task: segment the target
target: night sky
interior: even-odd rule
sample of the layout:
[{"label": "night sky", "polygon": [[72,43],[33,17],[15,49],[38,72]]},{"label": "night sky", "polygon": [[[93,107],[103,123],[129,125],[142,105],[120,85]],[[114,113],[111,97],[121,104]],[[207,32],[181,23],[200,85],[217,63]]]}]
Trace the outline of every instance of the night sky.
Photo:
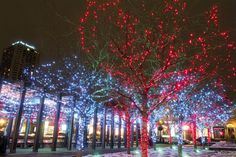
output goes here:
[{"label": "night sky", "polygon": [[[79,53],[79,49],[77,33],[77,25],[80,17],[85,7],[84,0],[1,0],[0,9],[0,18],[1,22],[0,27],[0,49],[2,54],[3,49],[16,40],[21,40],[35,46],[41,55],[41,62],[44,62],[57,59],[63,55],[68,55],[74,53]],[[187,0],[190,2],[188,7],[192,14],[197,14],[207,10],[214,2],[220,6],[220,16],[222,28],[232,32],[232,38],[236,40],[236,0]]]}]

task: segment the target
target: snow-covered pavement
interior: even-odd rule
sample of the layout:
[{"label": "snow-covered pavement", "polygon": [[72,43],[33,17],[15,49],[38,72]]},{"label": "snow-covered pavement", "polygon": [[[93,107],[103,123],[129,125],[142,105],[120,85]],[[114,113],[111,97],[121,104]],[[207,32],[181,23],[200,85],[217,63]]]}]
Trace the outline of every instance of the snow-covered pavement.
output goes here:
[{"label": "snow-covered pavement", "polygon": [[[183,157],[236,157],[236,151],[216,151],[197,149],[195,152],[192,147],[184,147],[183,150]],[[156,150],[150,149],[149,152],[149,157],[178,157],[178,152],[176,147],[172,148],[172,149],[168,147],[164,148],[159,148]],[[126,154],[125,152],[113,153],[108,154],[96,155],[98,157],[138,157],[142,156],[139,154],[141,154],[139,150],[138,150],[131,152],[131,155]],[[88,155],[85,157],[94,157],[94,155]]]},{"label": "snow-covered pavement", "polygon": [[216,143],[211,146],[210,147],[210,148],[214,149],[218,150],[216,149],[232,150],[236,151],[236,143],[229,142],[223,141],[219,142]]}]

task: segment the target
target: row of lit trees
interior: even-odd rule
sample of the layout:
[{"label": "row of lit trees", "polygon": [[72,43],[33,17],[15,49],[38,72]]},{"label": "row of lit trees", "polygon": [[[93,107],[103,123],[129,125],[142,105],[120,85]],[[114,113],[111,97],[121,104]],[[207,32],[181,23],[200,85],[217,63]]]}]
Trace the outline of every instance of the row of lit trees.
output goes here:
[{"label": "row of lit trees", "polygon": [[[196,133],[197,127],[201,132],[202,142],[203,146],[206,143],[205,138],[203,133],[204,129],[208,129],[208,143],[210,142],[211,136],[211,128],[216,125],[221,125],[226,123],[228,119],[232,116],[232,112],[235,108],[235,105],[227,99],[223,93],[223,88],[218,86],[216,87],[212,86],[212,84],[201,88],[201,89],[196,90],[196,85],[193,84],[175,94],[175,95],[171,100],[166,103],[164,107],[156,110],[151,116],[150,122],[154,123],[164,118],[167,122],[170,121],[176,123],[177,129],[177,134],[176,132],[178,143],[178,149],[180,154],[182,153],[183,135],[183,129],[184,124],[191,124],[192,132],[192,138],[195,149],[197,145],[196,140]],[[170,137],[169,140],[171,144],[172,138],[170,132],[170,128],[169,124],[167,124]]]},{"label": "row of lit trees", "polygon": [[[133,89],[119,85],[108,75],[88,70],[79,64],[77,57],[66,57],[63,61],[57,64],[54,62],[50,64],[40,66],[36,71],[31,82],[33,83],[31,88],[44,89],[42,93],[35,90],[28,90],[24,103],[23,113],[28,122],[31,117],[42,117],[37,119],[38,123],[41,123],[43,116],[49,115],[51,117],[56,117],[54,123],[54,132],[58,132],[58,125],[60,117],[60,113],[64,112],[69,121],[70,134],[69,141],[70,145],[68,146],[71,150],[71,142],[73,133],[74,115],[76,112],[80,117],[77,133],[76,149],[80,150],[84,148],[86,144],[85,132],[87,132],[87,122],[97,114],[98,108],[105,104],[108,104],[105,106],[112,108],[126,123],[126,146],[130,154],[131,130],[131,124],[139,118],[140,118],[139,112],[135,110],[135,103],[137,104],[139,100],[134,98],[138,97]],[[194,77],[187,76],[181,77],[175,73],[174,77],[165,80],[165,82],[159,86],[159,93],[167,92],[167,90],[172,82],[179,82],[187,80],[191,80],[189,86],[183,87],[173,87],[179,89],[172,95],[168,95],[162,103],[165,104],[163,107],[157,108],[151,113],[148,121],[150,125],[149,136],[152,133],[156,122],[165,115],[171,115],[172,121],[175,121],[178,127],[178,133],[177,131],[179,148],[181,151],[183,142],[182,133],[182,126],[183,122],[194,122],[201,130],[206,127],[212,126],[220,122],[224,122],[229,118],[230,110],[232,110],[230,102],[218,93],[219,90],[223,91],[222,84],[216,81],[212,83],[215,87],[210,88],[208,85],[200,90],[195,81]],[[16,114],[17,108],[19,108],[19,96],[14,97],[14,93],[9,95],[10,91],[17,91],[15,85],[7,86],[14,88],[13,90],[5,89],[1,94],[1,99],[7,105],[3,108],[12,116]],[[35,105],[32,101],[35,97],[47,98],[45,97],[51,98],[54,93],[59,95],[59,100],[54,100],[61,105],[51,109],[47,108],[45,112],[45,102],[40,102],[40,107]],[[36,135],[41,134],[37,132],[42,128],[42,124],[38,124],[37,127]],[[70,96],[70,99],[66,101],[61,99],[62,95],[66,96]],[[36,145],[38,145],[39,137],[35,136]],[[54,151],[56,148],[56,142],[54,142],[53,149]],[[57,136],[54,134],[54,140],[57,140]],[[196,146],[196,134],[195,136],[194,143]],[[37,151],[37,146],[33,149]],[[126,96],[130,94],[130,98]],[[133,102],[129,105],[129,101]],[[183,78],[188,77],[192,79]]]},{"label": "row of lit trees", "polygon": [[[229,40],[228,32],[219,30],[218,10],[217,6],[213,6],[205,15],[193,18],[187,16],[186,9],[187,3],[180,0],[168,0],[160,1],[152,0],[148,1],[138,0],[133,1],[111,0],[97,1],[89,0],[85,11],[80,20],[78,28],[80,37],[80,41],[83,51],[95,61],[98,65],[112,76],[130,92],[117,93],[122,100],[121,106],[128,111],[132,109],[137,111],[141,118],[142,124],[141,144],[142,152],[142,157],[148,157],[148,133],[147,128],[148,120],[153,111],[159,108],[167,101],[173,99],[175,95],[185,88],[191,85],[192,79],[199,84],[204,84],[216,77],[224,81],[233,79],[235,75],[234,60],[232,55],[235,49],[235,44]],[[172,79],[179,77],[181,79]]]},{"label": "row of lit trees", "polygon": [[[111,100],[111,99],[108,95],[108,91],[110,90],[112,81],[108,79],[109,77],[101,72],[88,69],[81,65],[77,56],[63,58],[61,62],[57,63],[50,64],[47,66],[39,68],[34,78],[35,85],[42,87],[45,89],[47,88],[50,93],[62,95],[72,96],[72,102],[69,108],[70,110],[70,131],[70,135],[74,134],[73,133],[73,129],[74,114],[77,113],[80,117],[78,133],[75,133],[78,135],[76,143],[76,147],[79,151],[84,148],[86,144],[86,139],[87,125],[89,120],[95,115],[97,116],[97,113],[100,107],[101,108],[103,104]],[[54,127],[58,127],[56,124],[59,122],[55,121]],[[96,141],[92,141],[92,145],[95,145]],[[60,109],[58,109],[57,113],[60,113]],[[72,140],[72,137],[69,137],[70,141]],[[53,149],[57,148],[54,145]],[[58,115],[59,120],[60,115]],[[55,137],[57,134],[55,132]],[[93,135],[96,136],[96,133]],[[44,76],[41,75],[44,74]]]},{"label": "row of lit trees", "polygon": [[[110,83],[116,85],[109,76],[104,74],[101,72],[97,72],[87,69],[81,65],[76,56],[75,56],[65,58],[59,62],[54,62],[42,65],[36,69],[31,78],[23,81],[23,84],[9,83],[2,88],[1,96],[1,100],[4,104],[3,108],[9,115],[9,124],[12,123],[14,116],[15,118],[15,123],[13,131],[13,138],[11,148],[11,152],[15,152],[16,148],[20,125],[23,117],[29,122],[30,118],[34,118],[37,119],[36,133],[34,147],[34,151],[38,151],[39,141],[43,126],[42,121],[46,116],[54,120],[53,142],[52,150],[56,150],[57,137],[58,135],[59,121],[62,116],[69,122],[69,130],[70,134],[69,141],[70,145],[68,146],[71,150],[71,145],[74,125],[74,114],[77,113],[80,117],[77,141],[77,148],[83,150],[85,137],[82,132],[86,132],[87,123],[104,103],[108,102],[112,99],[108,95],[108,91],[112,87]],[[47,105],[45,99],[50,99],[57,103],[54,105]],[[9,129],[8,137],[9,137],[12,125],[8,125]],[[35,102],[33,101],[40,98],[40,102]],[[69,100],[63,100],[66,96]]]},{"label": "row of lit trees", "polygon": [[[71,57],[64,59],[59,63],[54,63],[42,66],[36,72],[33,78],[34,85],[42,89],[41,96],[43,104],[45,93],[57,94],[58,97],[55,120],[55,128],[58,128],[58,122],[60,117],[61,103],[61,99],[62,95],[73,95],[74,104],[69,108],[72,116],[74,112],[78,112],[83,109],[81,115],[85,112],[85,117],[97,111],[97,107],[102,103],[111,101],[115,102],[111,107],[125,114],[125,118],[127,125],[127,142],[130,138],[130,123],[138,116],[141,120],[141,126],[142,130],[141,139],[142,157],[147,157],[148,153],[148,125],[149,119],[152,113],[170,102],[179,104],[184,107],[191,100],[182,100],[182,94],[187,93],[193,94],[199,92],[206,84],[214,79],[224,82],[231,81],[235,78],[235,60],[233,54],[236,48],[234,43],[229,40],[228,32],[219,30],[218,10],[217,6],[213,6],[204,16],[200,16],[193,19],[187,16],[186,9],[187,3],[180,0],[166,0],[162,1],[152,0],[149,1],[137,0],[124,1],[120,0],[108,0],[100,1],[88,0],[86,9],[80,20],[78,28],[82,50],[84,51],[92,68],[91,70],[85,69],[78,61],[77,57]],[[25,92],[26,88],[24,83],[19,111],[22,112]],[[57,138],[58,129],[54,129],[54,134],[53,143],[56,143]],[[193,85],[197,92],[187,91]],[[16,130],[20,121],[17,117]],[[201,104],[196,101],[192,104]],[[183,116],[179,117],[180,123]],[[196,106],[188,106],[192,109]],[[40,111],[45,107],[42,105]],[[129,148],[129,141],[126,146]],[[16,115],[21,117],[21,113]],[[52,146],[55,150],[56,145]],[[173,110],[175,107],[169,107]],[[79,149],[84,146],[78,146]]]},{"label": "row of lit trees", "polygon": [[[43,65],[38,68],[35,73],[32,80],[33,86],[31,87],[44,89],[44,92],[39,93],[35,90],[28,90],[24,103],[23,114],[27,121],[32,117],[36,117],[37,114],[43,113],[44,118],[47,115],[56,116],[55,121],[55,128],[58,128],[58,123],[60,116],[53,114],[57,113],[66,112],[68,118],[70,122],[70,132],[73,131],[74,112],[79,114],[80,118],[77,142],[77,149],[79,150],[83,149],[86,144],[84,133],[86,131],[87,122],[98,112],[98,108],[107,102],[112,102],[107,105],[117,112],[121,117],[125,117],[124,120],[126,123],[127,141],[126,145],[129,154],[130,150],[130,141],[131,125],[136,119],[141,117],[135,109],[135,103],[138,103],[137,93],[133,89],[118,85],[109,75],[105,75],[94,71],[87,70],[79,64],[77,56],[64,58],[63,62]],[[177,85],[178,91],[166,97],[162,103],[168,107],[171,114],[162,109],[156,109],[150,114],[152,118],[149,120],[150,124],[155,124],[164,114],[171,115],[173,119],[178,125],[178,133],[180,150],[183,142],[182,135],[182,129],[183,118],[185,122],[194,121],[198,127],[202,129],[207,126],[212,125],[216,122],[226,121],[229,115],[226,111],[230,111],[229,103],[224,103],[225,99],[207,86],[202,89],[197,89],[198,87],[193,76],[187,76],[181,77],[175,73],[174,77],[165,80],[163,84],[159,85],[159,92],[161,93],[166,92],[172,82],[179,82],[187,80],[191,80],[190,85],[184,88]],[[33,98],[45,96],[51,98],[55,93],[61,97],[64,93],[64,96],[71,96],[70,100],[64,105],[59,107],[64,109],[53,108],[51,109],[48,108],[46,112],[39,111],[39,107],[32,102]],[[19,99],[20,97],[15,94],[17,90],[18,86],[8,84],[8,87],[15,88],[11,90],[3,88],[4,89],[1,94],[1,98],[5,105],[4,109],[9,113],[10,119],[15,115],[19,105]],[[222,84],[214,81],[214,88],[223,91]],[[214,109],[212,108],[219,109],[212,112],[208,112]],[[8,93],[15,91],[13,95]],[[59,100],[60,104],[65,101]],[[189,77],[192,79],[187,79],[183,77]],[[131,106],[127,104],[132,101]],[[153,132],[153,128],[148,131]],[[205,116],[204,120],[200,119]],[[73,137],[69,137],[70,141]],[[56,145],[52,147],[55,149]],[[130,95],[130,97],[125,96]],[[68,134],[72,135],[73,133]]]}]

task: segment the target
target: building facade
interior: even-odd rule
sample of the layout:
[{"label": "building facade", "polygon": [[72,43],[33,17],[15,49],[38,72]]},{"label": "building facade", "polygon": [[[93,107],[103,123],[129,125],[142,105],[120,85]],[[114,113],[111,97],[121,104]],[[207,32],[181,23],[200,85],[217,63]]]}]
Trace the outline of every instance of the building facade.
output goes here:
[{"label": "building facade", "polygon": [[39,54],[36,50],[35,47],[21,41],[16,41],[18,42],[13,43],[8,47],[5,49],[4,49],[1,62],[1,68],[0,66],[1,71],[1,75],[3,79],[7,80],[16,81],[28,78],[32,75],[32,72],[35,66],[37,66],[39,62]]}]

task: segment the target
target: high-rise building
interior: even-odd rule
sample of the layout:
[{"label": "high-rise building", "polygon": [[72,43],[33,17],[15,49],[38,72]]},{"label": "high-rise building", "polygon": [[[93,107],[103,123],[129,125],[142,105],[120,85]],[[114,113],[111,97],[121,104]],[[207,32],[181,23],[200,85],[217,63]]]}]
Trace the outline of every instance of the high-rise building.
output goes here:
[{"label": "high-rise building", "polygon": [[24,80],[30,78],[30,77],[32,74],[34,68],[38,65],[39,61],[39,54],[36,50],[35,47],[21,41],[16,41],[18,42],[13,43],[3,51],[2,60],[1,59],[0,73],[2,78],[5,79],[13,81]]}]

